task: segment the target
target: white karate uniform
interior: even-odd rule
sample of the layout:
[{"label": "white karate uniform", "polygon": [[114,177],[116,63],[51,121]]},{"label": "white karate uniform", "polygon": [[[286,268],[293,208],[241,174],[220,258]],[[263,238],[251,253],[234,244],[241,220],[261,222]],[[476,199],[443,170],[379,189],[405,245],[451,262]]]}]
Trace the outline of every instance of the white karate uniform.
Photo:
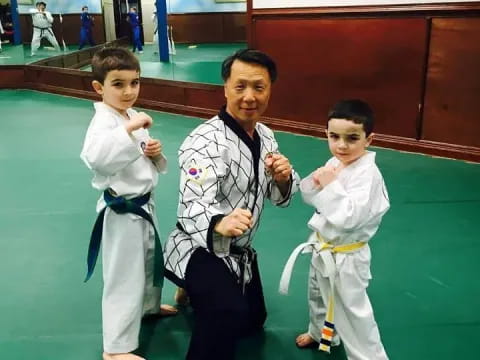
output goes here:
[{"label": "white karate uniform", "polygon": [[[159,47],[158,40],[158,22],[156,13],[155,11],[152,15],[152,20],[154,29],[153,36],[154,54],[158,54]],[[174,55],[176,54],[175,46],[169,30],[169,26],[167,24],[167,28],[168,48],[169,54]]]},{"label": "white karate uniform", "polygon": [[[149,313],[159,312],[161,289],[153,287],[153,273],[155,232],[149,222],[134,214],[117,214],[108,207],[105,212],[102,241],[103,279],[104,283],[102,305],[104,351],[108,353],[124,353],[134,351],[138,346],[138,338],[142,315]],[[100,102],[95,104],[96,113],[91,122],[86,135],[81,157],[94,174],[91,186],[101,191],[111,189],[119,196],[123,196],[128,199],[137,197],[153,191],[158,181],[158,172],[166,172],[166,159],[162,154],[154,161],[143,154],[143,148],[150,137],[146,129],[135,130],[129,135],[125,128],[126,119],[110,106]],[[156,220],[153,192],[150,201],[142,207]],[[102,195],[97,204],[97,213],[106,206]],[[137,112],[128,108],[127,113],[130,118]]]},{"label": "white karate uniform", "polygon": [[60,47],[56,39],[52,29],[52,24],[54,20],[50,12],[47,11],[41,12],[37,9],[29,9],[32,17],[33,29],[33,33],[31,45],[31,56],[35,55],[36,52],[40,46],[41,39],[45,38],[54,46],[57,51],[60,51]]},{"label": "white karate uniform", "polygon": [[151,19],[152,19],[153,26],[154,30],[153,33],[153,37],[154,53],[157,54],[158,52],[158,23],[157,19],[156,12],[153,12]]},{"label": "white karate uniform", "polygon": [[[309,294],[310,320],[308,333],[315,341],[320,342],[322,329],[326,315],[331,286],[328,274],[333,272],[334,286],[334,316],[335,330],[343,342],[349,360],[383,360],[388,358],[381,342],[378,328],[374,318],[373,310],[366,291],[371,276],[370,269],[371,254],[368,242],[376,233],[382,218],[389,208],[389,199],[383,178],[375,163],[375,153],[370,151],[338,173],[338,178],[322,189],[315,186],[311,174],[301,182],[300,188],[304,201],[315,208],[315,212],[308,223],[313,232],[308,241],[312,255],[309,282]],[[367,244],[352,252],[335,254],[319,250],[319,243],[317,233],[321,235],[324,241],[335,246],[362,242]],[[337,167],[340,163],[338,159],[332,157],[326,165]],[[328,259],[333,259],[329,266]]]},{"label": "white karate uniform", "polygon": [[[4,33],[4,31],[1,21],[0,22],[0,35]],[[2,42],[0,37],[0,52],[2,48]]]},{"label": "white karate uniform", "polygon": [[[258,136],[254,142],[230,115],[223,108],[219,115],[200,125],[186,138],[179,151],[179,164],[181,169],[179,202],[177,217],[179,225],[171,234],[165,246],[165,257],[167,276],[179,285],[185,278],[185,271],[192,254],[197,248],[202,247],[222,258],[231,272],[239,277],[241,273],[238,258],[230,253],[231,245],[240,248],[250,247],[258,227],[265,200],[269,199],[275,206],[287,206],[293,194],[297,191],[299,178],[293,170],[291,187],[289,193],[283,196],[276,184],[265,171],[264,161],[269,153],[278,151],[278,145],[272,131],[261,123],[257,123],[255,129]],[[251,210],[253,227],[238,237],[223,237],[211,231],[211,224],[216,222],[213,217],[229,215],[236,207]],[[242,281],[246,284],[251,280],[251,269],[247,264]],[[248,144],[254,148],[257,145],[260,153],[257,169],[252,149]]]}]

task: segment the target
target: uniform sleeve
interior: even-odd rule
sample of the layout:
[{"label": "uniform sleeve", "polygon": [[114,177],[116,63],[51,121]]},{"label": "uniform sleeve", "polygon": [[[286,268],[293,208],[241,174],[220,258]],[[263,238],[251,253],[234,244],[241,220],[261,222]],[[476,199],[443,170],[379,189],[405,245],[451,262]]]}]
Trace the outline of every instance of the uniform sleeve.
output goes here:
[{"label": "uniform sleeve", "polygon": [[289,188],[285,196],[283,196],[276,182],[272,181],[271,186],[270,199],[273,205],[281,207],[287,207],[289,204],[294,194],[298,191],[300,180],[299,175],[292,168],[292,173],[290,179]]},{"label": "uniform sleeve", "polygon": [[160,154],[154,158],[151,159],[156,168],[158,172],[162,174],[166,174],[167,172],[167,159],[163,153]]},{"label": "uniform sleeve", "polygon": [[316,210],[330,223],[335,226],[347,230],[352,230],[362,225],[370,219],[372,215],[371,210],[371,194],[375,185],[374,176],[371,170],[367,168],[352,179],[352,182],[347,192],[342,184],[337,180],[333,181],[316,194],[312,194],[311,198],[311,204],[315,206]]},{"label": "uniform sleeve", "polygon": [[[269,191],[268,195],[271,202],[274,206],[284,207],[288,206],[291,200],[293,195],[297,192],[300,181],[300,177],[292,167],[292,172],[291,176],[288,190],[284,197],[282,194],[276,182],[271,179],[269,186]],[[271,130],[265,127],[269,133],[269,137],[271,137],[271,152],[279,152],[278,148],[278,144]]]},{"label": "uniform sleeve", "polygon": [[[162,153],[157,156],[153,158],[151,158],[151,160],[159,173],[164,174],[168,173],[167,172],[167,160],[166,156]],[[143,137],[146,141],[151,138],[148,130],[146,129],[139,129],[138,132],[142,132],[144,133]]]},{"label": "uniform sleeve", "polygon": [[313,180],[313,172],[310,174],[305,178],[301,180],[300,185],[300,189],[302,197],[305,203],[309,204],[307,205],[315,206],[313,202],[314,197],[318,194],[321,189],[321,187],[317,186],[316,185]]},{"label": "uniform sleeve", "polygon": [[54,20],[53,17],[50,12],[45,12],[46,17],[48,22],[51,24],[52,24]]},{"label": "uniform sleeve", "polygon": [[222,182],[227,172],[227,151],[221,147],[221,142],[216,135],[215,139],[194,135],[186,140],[179,151],[180,179],[180,196],[178,212],[178,221],[185,233],[189,234],[193,241],[215,253],[213,241],[224,239],[217,236],[213,230],[217,222],[226,215],[221,211],[217,196],[220,191]]},{"label": "uniform sleeve", "polygon": [[81,154],[81,158],[91,170],[95,171],[104,176],[110,176],[115,174],[143,155],[127,132],[124,126],[117,126],[113,118],[95,116],[88,130]]}]

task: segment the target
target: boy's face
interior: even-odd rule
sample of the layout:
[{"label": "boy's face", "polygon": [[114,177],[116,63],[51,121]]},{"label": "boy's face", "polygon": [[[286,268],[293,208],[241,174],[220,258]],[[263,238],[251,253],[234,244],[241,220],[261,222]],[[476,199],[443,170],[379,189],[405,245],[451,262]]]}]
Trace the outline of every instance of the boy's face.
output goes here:
[{"label": "boy's face", "polygon": [[367,137],[362,124],[357,124],[350,120],[333,118],[328,121],[328,128],[326,132],[328,139],[329,148],[331,152],[343,165],[347,166],[359,158],[365,153],[373,138],[373,133]]},{"label": "boy's face", "polygon": [[97,93],[101,95],[104,103],[112,107],[122,114],[126,114],[127,109],[133,106],[139,94],[140,86],[139,73],[135,70],[113,70],[108,73],[103,84],[95,80],[91,83]]}]

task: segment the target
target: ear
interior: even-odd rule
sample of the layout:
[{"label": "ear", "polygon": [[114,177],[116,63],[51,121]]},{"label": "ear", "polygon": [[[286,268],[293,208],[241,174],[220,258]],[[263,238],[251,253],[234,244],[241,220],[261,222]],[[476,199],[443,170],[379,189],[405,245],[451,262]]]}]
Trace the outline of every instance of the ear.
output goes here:
[{"label": "ear", "polygon": [[373,133],[371,133],[366,139],[366,143],[365,147],[371,146],[370,145],[373,140],[375,134]]},{"label": "ear", "polygon": [[328,139],[328,128],[325,129],[325,134]]},{"label": "ear", "polygon": [[99,81],[95,80],[92,81],[92,86],[93,88],[99,95],[103,95],[103,86]]},{"label": "ear", "polygon": [[224,95],[226,99],[227,97],[227,85],[228,84],[224,83]]}]

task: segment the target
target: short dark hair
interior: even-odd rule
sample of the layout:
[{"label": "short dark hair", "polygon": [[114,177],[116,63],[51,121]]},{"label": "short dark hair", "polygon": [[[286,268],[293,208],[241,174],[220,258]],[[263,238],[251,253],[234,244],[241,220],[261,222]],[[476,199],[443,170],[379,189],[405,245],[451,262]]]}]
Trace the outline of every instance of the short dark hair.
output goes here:
[{"label": "short dark hair", "polygon": [[241,49],[225,59],[222,64],[221,73],[223,80],[227,81],[230,76],[231,72],[231,68],[234,61],[238,60],[246,63],[259,65],[267,69],[272,83],[277,79],[277,70],[275,62],[266,54],[260,51],[252,49]]},{"label": "short dark hair", "polygon": [[367,137],[372,133],[374,125],[374,115],[372,110],[368,104],[365,101],[357,99],[349,99],[347,100],[342,100],[335,104],[328,114],[328,121],[333,118],[340,119],[344,119],[349,120],[357,124],[362,124]]},{"label": "short dark hair", "polygon": [[92,68],[93,78],[103,84],[108,72],[115,70],[135,70],[140,73],[140,65],[138,60],[133,53],[125,48],[117,47],[105,47],[95,53],[92,59]]},{"label": "short dark hair", "polygon": [[45,2],[41,1],[42,2],[36,2],[35,6],[37,7],[41,5],[45,6],[46,8],[47,4]]}]

